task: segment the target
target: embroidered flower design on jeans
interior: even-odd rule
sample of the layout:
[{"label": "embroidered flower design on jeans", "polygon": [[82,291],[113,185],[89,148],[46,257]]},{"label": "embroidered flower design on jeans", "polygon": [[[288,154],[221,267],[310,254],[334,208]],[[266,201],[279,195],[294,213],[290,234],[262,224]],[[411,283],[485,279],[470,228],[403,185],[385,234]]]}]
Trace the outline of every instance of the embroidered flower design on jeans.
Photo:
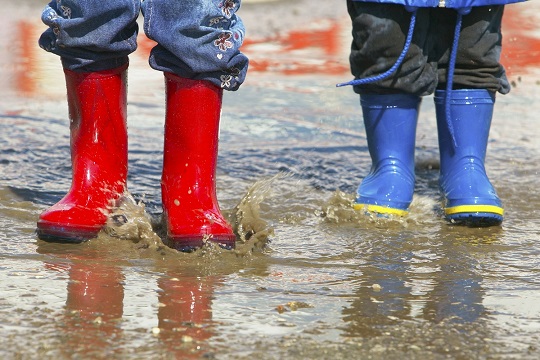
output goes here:
[{"label": "embroidered flower design on jeans", "polygon": [[224,13],[228,18],[232,17],[234,10],[236,6],[235,2],[232,0],[225,0],[218,6],[222,8],[223,15]]},{"label": "embroidered flower design on jeans", "polygon": [[231,87],[231,81],[233,80],[233,76],[231,75],[222,75],[220,76],[221,82],[221,88],[227,88]]},{"label": "embroidered flower design on jeans", "polygon": [[231,33],[223,33],[221,34],[220,34],[218,39],[214,41],[214,45],[224,52],[228,49],[233,48],[233,43],[228,39],[231,39],[232,35]]},{"label": "embroidered flower design on jeans", "polygon": [[211,19],[210,18],[209,25],[210,26],[215,26],[219,24],[219,23],[223,21],[223,17],[216,17]]},{"label": "embroidered flower design on jeans", "polygon": [[62,15],[66,18],[71,19],[71,17],[72,13],[71,8],[62,5],[60,8],[62,11]]}]

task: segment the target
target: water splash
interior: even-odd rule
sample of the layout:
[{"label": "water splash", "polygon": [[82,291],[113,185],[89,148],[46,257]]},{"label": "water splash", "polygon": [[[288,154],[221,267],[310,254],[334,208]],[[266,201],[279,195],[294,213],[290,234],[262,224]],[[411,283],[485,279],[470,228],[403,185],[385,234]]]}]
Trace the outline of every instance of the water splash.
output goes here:
[{"label": "water splash", "polygon": [[271,193],[274,182],[286,176],[285,174],[279,174],[268,179],[263,179],[256,182],[249,188],[247,192],[234,209],[228,213],[228,219],[233,226],[238,238],[235,252],[239,255],[243,256],[252,251],[258,249],[263,249],[269,241],[269,238],[274,235],[274,231],[265,220],[261,218],[260,211],[260,205]]},{"label": "water splash", "polygon": [[[165,234],[162,217],[158,216],[154,217],[148,214],[142,201],[137,202],[130,193],[126,192],[109,216],[106,225],[98,238],[110,238],[128,241],[136,245],[136,249],[149,249],[161,252],[165,249],[163,241]],[[268,225],[267,221],[261,218],[260,209],[260,204],[270,195],[273,183],[284,175],[280,174],[271,178],[257,181],[250,187],[234,209],[224,211],[237,236],[237,244],[234,253],[239,256],[243,256],[255,250],[260,250],[264,248],[274,233],[273,229]],[[209,246],[216,249],[206,249],[199,253],[206,254],[224,251],[215,246]]]}]

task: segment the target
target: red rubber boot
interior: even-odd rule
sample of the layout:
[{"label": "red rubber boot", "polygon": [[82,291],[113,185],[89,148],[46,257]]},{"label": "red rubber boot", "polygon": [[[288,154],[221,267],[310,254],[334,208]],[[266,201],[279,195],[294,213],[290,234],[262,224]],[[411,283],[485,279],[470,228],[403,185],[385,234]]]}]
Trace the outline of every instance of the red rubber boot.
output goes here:
[{"label": "red rubber boot", "polygon": [[170,73],[165,73],[166,87],[166,112],[163,168],[162,179],[162,199],[165,223],[167,228],[167,245],[181,251],[191,251],[204,245],[206,241],[214,242],[227,249],[233,249],[236,238],[234,232],[221,213],[216,196],[216,170],[218,150],[218,138],[222,97],[223,90],[206,81],[182,78]]},{"label": "red rubber boot", "polygon": [[119,198],[125,190],[127,173],[127,136],[126,113],[126,73],[127,65],[119,68],[101,72],[81,73],[64,70],[68,95],[71,140],[72,180],[71,187],[67,195],[56,204],[41,214],[37,226],[38,238],[49,241],[70,242],[82,242],[95,237],[106,222],[108,213],[115,200]]}]

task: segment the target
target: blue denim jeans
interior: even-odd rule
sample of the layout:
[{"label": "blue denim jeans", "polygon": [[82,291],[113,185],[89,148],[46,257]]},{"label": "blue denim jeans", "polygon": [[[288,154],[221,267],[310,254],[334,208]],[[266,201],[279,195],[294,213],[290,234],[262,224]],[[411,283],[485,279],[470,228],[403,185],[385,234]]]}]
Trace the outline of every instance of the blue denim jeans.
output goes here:
[{"label": "blue denim jeans", "polygon": [[237,90],[245,78],[248,66],[248,58],[238,50],[243,42],[245,31],[242,21],[236,14],[242,0],[83,0],[53,0],[45,8],[42,14],[42,21],[49,27],[40,37],[39,44],[45,50],[60,56],[64,68],[74,71],[89,72],[110,69],[124,65],[128,62],[128,55],[136,50],[138,29],[137,19],[141,10],[144,17],[144,31],[149,38],[156,41],[157,45],[152,49],[149,61],[152,68],[160,71],[173,73],[185,78],[209,81],[226,90]]}]

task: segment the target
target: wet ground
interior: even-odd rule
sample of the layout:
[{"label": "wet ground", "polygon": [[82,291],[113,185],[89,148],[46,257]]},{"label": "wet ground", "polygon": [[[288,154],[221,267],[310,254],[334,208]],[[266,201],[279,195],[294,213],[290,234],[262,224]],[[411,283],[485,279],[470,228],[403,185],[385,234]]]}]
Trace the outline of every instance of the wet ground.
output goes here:
[{"label": "wet ground", "polygon": [[40,212],[61,198],[70,185],[69,137],[65,91],[59,60],[35,46],[42,27],[38,19],[44,2],[30,0],[6,3],[0,16],[5,34],[0,40],[0,339],[1,359],[68,359],[72,358],[177,359],[540,359],[540,198],[538,187],[540,88],[540,5],[536,1],[507,7],[503,59],[513,84],[512,94],[498,97],[488,150],[487,169],[506,207],[503,226],[481,229],[452,226],[442,219],[437,183],[438,152],[432,98],[424,99],[417,138],[417,186],[410,216],[401,220],[380,220],[353,212],[350,206],[357,186],[370,164],[357,96],[350,90],[333,86],[351,77],[348,71],[349,24],[343,1],[245,1],[241,13],[249,30],[245,50],[252,60],[247,83],[236,93],[225,95],[218,174],[218,195],[221,205],[242,235],[236,252],[210,249],[189,254],[175,252],[163,246],[152,226],[159,222],[164,97],[162,75],[147,66],[146,59],[152,44],[141,35],[139,50],[132,56],[129,77],[130,196],[119,210],[130,219],[122,228],[111,224],[98,238],[81,245],[49,244],[36,239],[35,224]]}]

